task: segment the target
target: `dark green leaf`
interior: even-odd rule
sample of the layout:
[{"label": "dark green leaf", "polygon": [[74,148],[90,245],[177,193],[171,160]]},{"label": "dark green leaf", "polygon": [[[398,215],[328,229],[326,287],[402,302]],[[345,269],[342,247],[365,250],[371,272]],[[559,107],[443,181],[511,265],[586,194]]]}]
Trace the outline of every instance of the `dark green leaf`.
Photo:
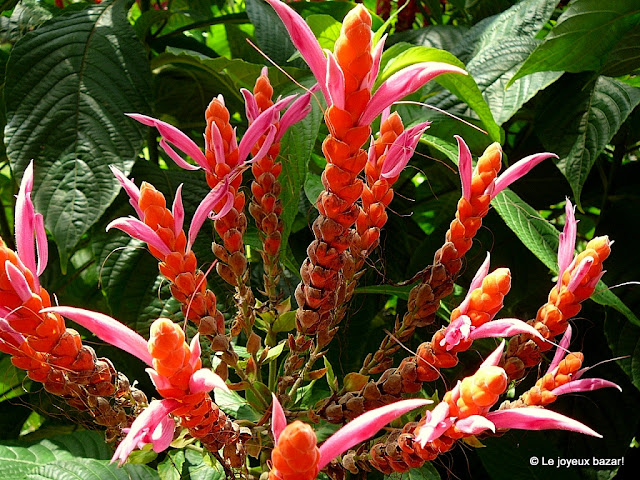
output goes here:
[{"label": "dark green leaf", "polygon": [[25,480],[63,480],[71,478],[80,478],[84,480],[104,480],[108,478],[115,480],[154,480],[159,479],[158,473],[152,469],[144,465],[126,465],[119,467],[115,464],[109,464],[107,460],[84,459],[76,459],[72,460],[64,460],[58,461],[41,466],[26,476]]},{"label": "dark green leaf", "polygon": [[[432,464],[431,462],[427,462],[421,467],[412,469],[404,473],[400,476],[400,480],[438,480],[441,478],[438,472]],[[396,476],[385,476],[390,480],[396,478]]]},{"label": "dark green leaf", "polygon": [[607,316],[606,320],[604,324],[606,337],[614,357],[619,358],[617,362],[629,378],[636,388],[640,390],[640,328],[614,316]]},{"label": "dark green leaf", "polygon": [[[576,202],[580,207],[580,198],[583,186],[596,159],[602,152],[631,112],[640,102],[640,89],[634,88],[608,77],[600,76],[594,81],[588,75],[566,76],[541,97],[541,107],[538,113],[538,133],[545,147],[559,155],[560,159],[557,165],[570,183]],[[558,95],[564,95],[568,92],[573,92],[562,102],[557,102]]]},{"label": "dark green leaf", "polygon": [[565,71],[574,73],[584,71],[598,71],[604,65],[609,54],[626,33],[640,25],[640,7],[636,0],[619,0],[604,4],[599,0],[575,0],[561,16],[555,26],[543,42],[522,66],[513,79],[514,80],[535,72],[546,71]]},{"label": "dark green leaf", "polygon": [[26,35],[16,44],[7,67],[5,94],[8,121],[5,133],[8,154],[15,172],[23,172],[31,158],[35,160],[35,202],[58,246],[63,267],[80,238],[99,217],[116,196],[119,187],[108,167],[112,163],[128,173],[144,138],[144,128],[124,116],[128,112],[149,113],[150,91],[150,76],[145,53],[128,21],[125,0],[115,0],[55,18],[33,32]]}]

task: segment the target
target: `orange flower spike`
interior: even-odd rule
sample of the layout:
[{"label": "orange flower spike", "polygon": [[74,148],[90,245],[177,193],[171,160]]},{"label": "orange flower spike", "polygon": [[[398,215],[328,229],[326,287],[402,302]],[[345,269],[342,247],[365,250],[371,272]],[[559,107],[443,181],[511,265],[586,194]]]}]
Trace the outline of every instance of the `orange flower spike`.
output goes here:
[{"label": "orange flower spike", "polygon": [[507,376],[505,372],[501,367],[493,366],[483,366],[475,374],[462,380],[458,392],[454,391],[447,392],[443,400],[449,404],[451,412],[457,412],[457,414],[452,413],[452,415],[464,418],[473,415],[481,415],[487,412],[490,407],[494,405],[506,389],[508,382]]},{"label": "orange flower spike", "polygon": [[317,476],[320,454],[315,433],[309,425],[300,421],[294,421],[285,428],[279,437],[277,445],[272,452],[271,458],[274,465],[269,476],[270,480],[313,480]]}]

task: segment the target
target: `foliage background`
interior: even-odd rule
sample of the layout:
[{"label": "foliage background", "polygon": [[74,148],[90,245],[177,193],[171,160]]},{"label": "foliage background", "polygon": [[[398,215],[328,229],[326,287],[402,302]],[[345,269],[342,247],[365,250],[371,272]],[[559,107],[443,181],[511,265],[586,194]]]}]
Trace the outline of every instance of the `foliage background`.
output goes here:
[{"label": "foliage background", "polygon": [[[484,441],[488,448],[458,448],[423,469],[396,478],[612,478],[616,473],[612,467],[559,469],[529,465],[529,458],[625,458],[624,473],[637,450],[640,389],[640,320],[640,287],[624,283],[638,280],[637,213],[640,206],[640,109],[640,7],[637,0],[610,1],[605,12],[599,0],[575,0],[567,6],[552,0],[454,0],[447,2],[424,0],[413,30],[391,33],[383,59],[383,79],[405,64],[428,60],[460,61],[471,74],[464,80],[445,77],[412,96],[476,124],[488,133],[481,133],[448,116],[412,104],[396,106],[406,123],[430,118],[433,122],[411,165],[400,178],[387,229],[329,359],[339,379],[359,365],[366,352],[376,348],[397,313],[402,313],[408,289],[393,286],[426,266],[441,243],[459,195],[453,134],[462,134],[476,156],[494,140],[503,143],[508,164],[537,151],[556,151],[561,160],[544,163],[497,200],[478,237],[454,297],[442,311],[459,303],[473,273],[490,249],[493,267],[509,266],[514,283],[501,316],[533,317],[553,284],[558,229],[562,227],[565,195],[578,204],[580,244],[604,233],[615,241],[604,280],[597,298],[586,303],[575,325],[574,343],[585,353],[587,365],[624,356],[598,367],[593,373],[621,384],[624,392],[606,390],[559,400],[556,408],[604,434],[603,441],[564,433],[513,432]],[[240,131],[246,127],[239,87],[251,88],[263,65],[271,66],[245,39],[249,39],[300,84],[311,85],[311,77],[270,8],[260,0],[233,1],[175,0],[166,2],[113,0],[96,4],[27,0],[2,2],[0,67],[3,77],[0,121],[5,129],[0,162],[1,237],[11,243],[14,197],[22,171],[32,158],[36,163],[36,207],[45,217],[53,255],[42,282],[62,303],[107,312],[145,335],[152,320],[161,315],[177,317],[179,309],[158,277],[156,263],[135,240],[103,229],[114,218],[131,212],[107,166],[113,163],[139,181],[148,180],[171,197],[178,184],[185,183],[185,208],[192,213],[207,189],[203,179],[178,169],[159,152],[154,132],[128,119],[123,113],[139,112],[169,121],[201,141],[206,107],[212,97],[222,93]],[[159,457],[140,455],[141,465],[128,465],[125,471],[106,466],[111,452],[97,433],[71,432],[76,415],[0,357],[0,474],[5,478],[60,478],[69,472],[89,478],[104,478],[107,470],[117,478],[220,478],[221,473],[190,451],[174,450]],[[284,139],[284,197],[288,242],[282,288],[290,295],[308,244],[323,163],[319,145],[326,131],[318,107]],[[328,47],[339,34],[339,21],[354,4],[331,1],[293,4]],[[150,395],[154,392],[139,364],[86,337]],[[271,67],[269,73],[279,95],[301,90],[286,75]],[[478,352],[471,351],[449,378],[459,377],[476,367]],[[211,262],[210,241],[202,237],[195,248],[201,262]],[[252,279],[261,279],[259,256],[252,254]],[[222,282],[213,286],[223,304],[228,292]],[[407,347],[411,350],[431,335],[424,330]],[[259,247],[256,231],[250,229],[247,242],[254,248]],[[309,399],[329,389],[318,381]],[[236,398],[224,407],[235,412],[243,407]],[[433,384],[426,393],[445,392],[443,384]],[[384,21],[374,16],[374,29]],[[363,2],[375,12],[373,1]]]}]

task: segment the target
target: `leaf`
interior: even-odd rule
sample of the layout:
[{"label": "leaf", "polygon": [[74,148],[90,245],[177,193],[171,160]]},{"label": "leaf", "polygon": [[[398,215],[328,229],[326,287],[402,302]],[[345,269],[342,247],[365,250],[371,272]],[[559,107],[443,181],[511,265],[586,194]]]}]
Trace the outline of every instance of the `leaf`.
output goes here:
[{"label": "leaf", "polygon": [[[553,13],[556,2],[552,0],[527,0],[517,4],[493,18],[485,20],[475,27],[465,36],[470,58],[467,64],[467,70],[475,80],[498,125],[501,125],[508,120],[529,100],[539,91],[545,88],[559,78],[561,74],[548,72],[539,74],[525,82],[521,82],[507,89],[507,85],[521,64],[525,61],[540,42],[535,38]],[[442,93],[429,100],[435,106],[455,114],[468,114],[468,107],[450,95]],[[465,49],[461,46],[454,53],[461,55]]]},{"label": "leaf", "polygon": [[202,454],[191,450],[185,450],[185,457],[186,461],[184,466],[188,473],[190,480],[224,480],[226,476],[224,470],[217,462],[213,467],[205,461]]},{"label": "leaf", "polygon": [[26,393],[31,382],[26,376],[24,371],[16,368],[11,362],[11,357],[3,355],[0,361],[0,402],[3,402],[12,398],[14,398]]},{"label": "leaf", "polygon": [[309,26],[317,38],[320,45],[323,49],[334,50],[334,45],[340,34],[342,24],[329,15],[317,15],[311,15],[305,19]]},{"label": "leaf", "polygon": [[26,476],[24,480],[64,480],[70,478],[77,478],[85,480],[103,480],[107,478],[115,480],[152,480],[159,479],[158,473],[152,469],[144,465],[136,465],[126,464],[122,467],[119,467],[115,464],[111,464],[106,460],[84,459],[75,459],[71,460],[64,460],[58,461],[41,466]]},{"label": "leaf", "polygon": [[150,108],[150,75],[145,53],[127,19],[127,1],[115,0],[57,17],[22,38],[13,49],[7,68],[5,91],[7,122],[5,132],[7,151],[14,171],[22,173],[31,159],[35,159],[35,202],[56,242],[64,269],[69,256],[81,237],[100,216],[114,199],[120,187],[109,171],[109,165],[114,164],[128,173],[142,144],[145,129],[123,115],[127,112],[149,113]]},{"label": "leaf", "polygon": [[3,480],[22,479],[27,474],[46,464],[53,462],[70,459],[90,458],[107,460],[111,458],[112,453],[110,447],[105,443],[103,435],[97,432],[79,431],[71,434],[58,436],[43,440],[28,447],[18,446],[6,446],[0,445],[0,476]]},{"label": "leaf", "polygon": [[394,295],[404,300],[408,300],[410,291],[414,285],[399,286],[387,285],[372,285],[370,286],[359,287],[355,289],[355,293],[360,294],[392,295]]},{"label": "leaf", "polygon": [[157,471],[161,480],[180,480],[183,466],[185,459],[185,452],[180,450],[173,450],[168,453],[166,457],[158,466]]},{"label": "leaf", "polygon": [[441,478],[440,475],[431,462],[426,462],[423,466],[418,468],[414,468],[404,473],[399,477],[397,475],[389,476],[384,476],[390,480],[397,478],[400,478],[400,480],[438,480]]},{"label": "leaf", "polygon": [[[559,232],[535,210],[514,193],[508,189],[498,194],[492,203],[509,228],[515,233],[525,246],[549,268],[554,273],[558,273],[557,258],[557,251],[559,240]],[[598,303],[612,307],[624,315],[634,324],[640,325],[640,319],[614,294],[608,288],[601,280],[596,287],[596,293],[591,298]]]},{"label": "leaf", "polygon": [[[557,166],[568,180],[579,208],[582,189],[596,159],[604,150],[631,112],[640,102],[640,89],[634,88],[616,80],[601,75],[594,82],[590,75],[567,76],[542,95],[538,115],[537,132],[545,147],[561,156]],[[563,95],[569,91],[573,94],[566,97],[566,101],[549,103],[559,95]]]},{"label": "leaf", "polygon": [[245,419],[254,422],[258,421],[261,416],[257,411],[253,409],[243,397],[233,391],[227,392],[219,388],[214,390],[214,394],[215,402],[223,412],[231,416],[235,419]]},{"label": "leaf", "polygon": [[627,32],[637,27],[640,23],[640,8],[636,0],[620,0],[606,3],[606,8],[600,0],[578,0],[571,3],[559,19],[557,23],[541,44],[522,66],[515,76],[514,80],[535,72],[546,71],[565,71],[574,73],[584,71],[598,71],[605,63],[609,54],[620,40],[624,38]]},{"label": "leaf", "polygon": [[282,314],[278,316],[277,320],[273,324],[271,329],[275,332],[287,332],[295,329],[295,325],[296,311],[290,311]]},{"label": "leaf", "polygon": [[339,387],[338,380],[335,374],[332,366],[328,359],[324,355],[323,357],[324,366],[327,370],[326,376],[327,378],[327,382],[332,393],[336,393]]},{"label": "leaf", "polygon": [[[300,194],[307,174],[309,159],[317,138],[322,118],[322,111],[313,96],[311,100],[312,110],[305,118],[288,129],[281,141],[281,148],[280,157],[282,164],[282,172],[279,178],[282,189],[280,197],[283,208],[281,217],[284,224],[284,230],[282,236],[282,245],[287,245],[287,240],[291,231],[293,221],[298,211]],[[295,90],[282,93],[286,95],[296,92]],[[310,81],[302,82],[310,87]],[[297,93],[302,93],[298,88]]]},{"label": "leaf", "polygon": [[604,323],[604,329],[609,347],[610,347],[614,357],[618,358],[617,363],[627,375],[635,387],[640,391],[640,328],[614,316],[608,315]]},{"label": "leaf", "polygon": [[[452,94],[475,112],[489,133],[490,137],[497,141],[501,139],[501,132],[499,127],[493,119],[491,112],[480,91],[472,75],[448,74],[437,76],[434,81],[448,90],[447,95]],[[464,68],[463,64],[451,54],[445,51],[426,47],[415,47],[404,44],[396,44],[383,54],[382,64],[384,67],[376,82],[379,85],[395,73],[405,67],[421,62],[435,61],[449,64]],[[433,104],[430,98],[429,103]]]},{"label": "leaf", "polygon": [[344,381],[344,385],[343,387],[346,392],[356,392],[361,390],[367,383],[370,377],[371,376],[361,374],[356,372],[350,372],[345,376]]},{"label": "leaf", "polygon": [[444,50],[451,51],[461,42],[465,34],[469,29],[463,26],[445,25],[431,25],[427,27],[409,30],[394,34],[388,41],[393,44],[404,42],[419,46],[436,48]]}]

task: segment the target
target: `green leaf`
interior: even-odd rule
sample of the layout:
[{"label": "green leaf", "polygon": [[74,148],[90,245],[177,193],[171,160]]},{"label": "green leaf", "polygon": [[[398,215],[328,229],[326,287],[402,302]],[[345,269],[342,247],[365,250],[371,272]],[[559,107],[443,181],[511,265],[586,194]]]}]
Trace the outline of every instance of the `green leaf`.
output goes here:
[{"label": "green leaf", "polygon": [[279,316],[272,326],[272,330],[275,332],[287,332],[295,329],[295,325],[296,311],[290,311],[284,313]]},{"label": "green leaf", "polygon": [[[545,147],[559,155],[558,167],[567,179],[572,189],[579,208],[582,189],[596,159],[604,150],[631,112],[640,102],[640,90],[608,77],[600,76],[594,82],[590,75],[566,76],[541,97],[537,132]],[[564,95],[571,92],[562,103],[556,101],[558,95]]]},{"label": "green leaf", "polygon": [[355,293],[360,294],[390,295],[394,295],[404,300],[408,300],[410,291],[414,285],[399,286],[387,285],[372,285],[370,286],[359,287],[355,289]]},{"label": "green leaf", "polygon": [[342,24],[329,15],[317,15],[310,15],[306,20],[309,26],[318,40],[318,42],[323,49],[334,50],[334,45],[340,34]]},{"label": "green leaf", "polygon": [[514,77],[514,80],[535,72],[546,71],[565,71],[574,73],[584,71],[598,71],[605,63],[610,52],[616,48],[616,44],[625,37],[626,33],[640,25],[640,8],[636,0],[620,0],[604,3],[600,0],[575,0],[560,17],[551,32],[545,37],[544,41],[526,61]]},{"label": "green leaf", "polygon": [[0,387],[0,402],[17,397],[27,392],[30,381],[26,376],[26,372],[15,367],[11,362],[11,356],[3,356],[0,360]]},{"label": "green leaf", "polygon": [[399,477],[396,475],[389,476],[385,476],[385,478],[392,479],[398,478],[401,480],[438,480],[441,478],[440,475],[431,462],[427,462],[421,467],[412,469],[404,473]]},{"label": "green leaf", "polygon": [[56,242],[64,269],[69,256],[81,237],[101,215],[118,194],[119,186],[108,168],[111,163],[129,172],[144,139],[144,128],[125,116],[127,112],[149,113],[150,107],[150,75],[145,52],[127,19],[127,1],[115,0],[57,17],[22,38],[13,49],[7,68],[5,91],[7,122],[5,133],[7,152],[15,172],[23,172],[31,159],[35,159],[35,202]]},{"label": "green leaf", "polygon": [[[509,228],[515,233],[525,246],[549,268],[554,273],[558,273],[557,260],[557,251],[559,240],[559,232],[535,210],[513,192],[507,189],[496,196],[492,203]],[[596,293],[591,298],[598,303],[612,307],[624,315],[634,324],[640,325],[640,320],[618,297],[613,294],[603,282],[599,282],[596,288]]]},{"label": "green leaf", "polygon": [[214,394],[215,402],[223,412],[231,416],[235,419],[245,419],[254,422],[258,421],[261,416],[257,411],[252,408],[244,398],[237,393],[232,391],[227,392],[221,389],[215,389]]},{"label": "green leaf", "polygon": [[178,450],[174,450],[169,452],[164,461],[159,464],[157,469],[160,480],[180,480],[183,466],[185,459],[185,455],[184,451]]},{"label": "green leaf", "polygon": [[111,458],[112,454],[110,447],[105,443],[103,434],[97,432],[80,431],[67,435],[62,435],[43,440],[28,447],[18,446],[6,446],[0,445],[0,477],[5,480],[20,479],[42,466],[56,461],[86,458],[106,460]]},{"label": "green leaf", "polygon": [[625,321],[622,321],[614,316],[607,316],[604,324],[604,328],[608,344],[614,356],[618,358],[617,363],[627,375],[636,388],[640,390],[640,328]]},{"label": "green leaf", "polygon": [[[501,130],[494,120],[490,110],[481,93],[473,77],[469,75],[465,76],[458,74],[445,74],[436,77],[435,81],[454,95],[476,113],[493,140],[499,141],[501,137]],[[382,64],[384,67],[376,82],[378,85],[403,68],[421,62],[435,61],[449,64],[464,68],[464,64],[451,54],[445,51],[426,47],[414,47],[407,44],[396,44],[383,54]]]},{"label": "green leaf", "polygon": [[[305,118],[288,129],[281,141],[280,157],[282,164],[282,173],[279,178],[282,189],[280,197],[283,207],[283,211],[281,217],[284,224],[284,230],[282,236],[282,245],[287,245],[287,240],[291,231],[293,221],[298,212],[299,198],[307,174],[309,159],[317,138],[322,118],[322,110],[316,101],[317,95],[311,98],[312,110]],[[286,95],[297,92],[295,90],[284,92]],[[310,81],[302,82],[310,86]],[[298,88],[297,93],[303,93]]]},{"label": "green leaf", "polygon": [[191,450],[185,450],[185,456],[186,460],[185,465],[190,480],[224,480],[226,477],[224,470],[218,463],[212,466],[205,461],[202,454]]},{"label": "green leaf", "polygon": [[326,379],[327,377],[327,382],[330,388],[333,393],[337,392],[339,387],[338,380],[335,374],[332,366],[328,359],[324,355],[323,357],[324,367],[327,368]]},{"label": "green leaf", "polygon": [[63,480],[71,478],[77,478],[85,480],[102,480],[106,479],[121,480],[152,480],[159,479],[158,473],[152,469],[144,465],[134,465],[126,464],[122,467],[119,467],[115,464],[111,464],[106,460],[84,459],[76,459],[72,460],[64,460],[58,461],[41,466],[26,476],[24,480]]}]

